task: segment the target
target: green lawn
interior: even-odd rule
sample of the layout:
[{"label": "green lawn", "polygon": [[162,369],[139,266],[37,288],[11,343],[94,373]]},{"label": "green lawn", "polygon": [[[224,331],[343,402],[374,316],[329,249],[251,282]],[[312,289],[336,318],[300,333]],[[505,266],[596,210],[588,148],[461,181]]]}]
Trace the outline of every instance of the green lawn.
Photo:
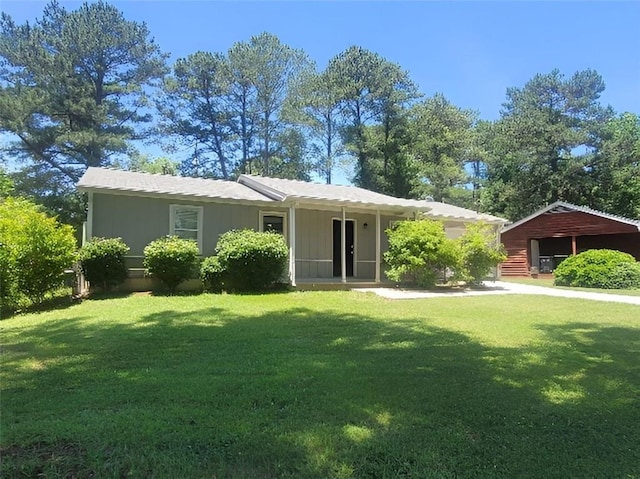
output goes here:
[{"label": "green lawn", "polygon": [[166,297],[138,296],[88,301],[63,309],[2,320],[1,417],[2,477],[294,478],[391,478],[640,477],[640,307],[629,305],[533,296],[497,296],[391,301],[358,292],[312,292],[250,296],[212,295]]}]

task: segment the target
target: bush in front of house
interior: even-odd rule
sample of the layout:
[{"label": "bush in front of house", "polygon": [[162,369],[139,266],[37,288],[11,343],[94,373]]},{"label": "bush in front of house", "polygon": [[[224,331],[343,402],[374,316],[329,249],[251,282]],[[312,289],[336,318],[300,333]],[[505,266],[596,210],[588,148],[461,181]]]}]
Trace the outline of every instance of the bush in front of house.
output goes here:
[{"label": "bush in front of house", "polygon": [[426,288],[433,287],[446,269],[457,270],[461,267],[461,257],[459,250],[454,241],[446,237],[444,226],[442,222],[423,219],[415,221],[402,221],[386,230],[389,242],[388,251],[384,253],[384,258],[389,267],[386,274],[390,280],[401,282],[410,282]]},{"label": "bush in front of house", "polygon": [[200,277],[206,291],[218,293],[222,291],[224,278],[224,270],[217,256],[212,256],[204,259],[200,268]]},{"label": "bush in front of house", "polygon": [[608,289],[640,289],[640,262],[625,262],[617,265],[611,272],[606,283]]},{"label": "bush in front of house", "polygon": [[0,282],[0,292],[2,303],[12,309],[29,302],[40,303],[44,300],[46,294],[64,285],[64,271],[72,266],[76,258],[76,243],[72,227],[58,222],[56,218],[47,216],[38,205],[26,199],[10,197],[0,201]]},{"label": "bush in front of house", "polygon": [[566,259],[554,270],[554,284],[560,286],[616,289],[627,287],[628,281],[633,281],[636,260],[632,255],[614,250],[600,249],[598,250],[588,250]]},{"label": "bush in front of house", "polygon": [[124,257],[129,252],[129,247],[123,242],[121,238],[107,238],[95,237],[81,248],[79,252],[80,267],[86,279],[90,282],[92,286],[101,286],[103,290],[108,291],[113,287],[123,282],[127,276]]},{"label": "bush in front of house", "polygon": [[288,260],[288,247],[283,236],[275,232],[260,232],[247,229],[231,231],[221,234],[218,240],[214,256],[205,260],[201,268],[201,277],[208,290],[217,291],[224,289],[228,291],[258,291],[266,289],[279,282],[284,276]]},{"label": "bush in front of house", "polygon": [[193,241],[180,238],[176,236],[167,236],[151,242],[144,249],[144,255],[143,264],[148,274],[156,278],[172,293],[174,293],[179,284],[188,279],[190,279],[197,266],[199,254],[198,245]]},{"label": "bush in front of house", "polygon": [[[15,276],[15,265],[11,259],[10,252],[0,238],[0,312],[3,305],[4,306],[10,309],[14,309],[19,304],[19,296]],[[0,228],[1,228],[2,219],[0,217]],[[0,230],[0,237],[2,236],[2,231]],[[0,314],[0,320],[3,316]]]},{"label": "bush in front of house", "polygon": [[489,273],[492,269],[507,259],[506,253],[502,244],[497,241],[496,235],[492,228],[488,225],[483,223],[474,223],[468,225],[465,230],[464,234],[455,240],[460,249],[461,257],[461,264],[456,276],[463,280],[473,284],[479,284]]}]

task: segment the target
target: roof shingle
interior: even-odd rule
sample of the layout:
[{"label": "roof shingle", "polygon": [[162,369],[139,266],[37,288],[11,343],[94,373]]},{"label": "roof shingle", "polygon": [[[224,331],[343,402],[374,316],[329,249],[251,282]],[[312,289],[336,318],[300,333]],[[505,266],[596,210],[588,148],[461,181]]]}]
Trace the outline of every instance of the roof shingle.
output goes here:
[{"label": "roof shingle", "polygon": [[[323,202],[345,203],[385,207],[386,206],[400,207],[410,209],[425,210],[425,203],[417,200],[397,198],[390,196],[353,186],[329,185],[325,184],[266,177],[246,175],[241,175],[238,181],[244,184],[254,185],[261,191],[273,194],[281,198],[308,200]],[[266,189],[259,189],[262,184]]]},{"label": "roof shingle", "polygon": [[302,204],[315,204],[331,206],[344,205],[369,209],[378,209],[407,212],[412,211],[420,211],[435,219],[453,219],[463,221],[485,221],[491,223],[507,223],[504,219],[443,203],[399,198],[390,196],[353,186],[332,185],[249,175],[241,175],[237,182],[134,172],[112,169],[91,167],[87,170],[77,185],[80,190],[89,191],[110,191],[137,194],[178,196],[198,200],[206,199],[261,203],[275,203],[287,200],[297,201]]},{"label": "roof shingle", "polygon": [[190,196],[199,199],[209,198],[214,199],[224,199],[242,201],[273,202],[273,200],[250,188],[237,182],[144,173],[92,167],[87,170],[77,185],[80,190],[105,190],[162,195]]}]

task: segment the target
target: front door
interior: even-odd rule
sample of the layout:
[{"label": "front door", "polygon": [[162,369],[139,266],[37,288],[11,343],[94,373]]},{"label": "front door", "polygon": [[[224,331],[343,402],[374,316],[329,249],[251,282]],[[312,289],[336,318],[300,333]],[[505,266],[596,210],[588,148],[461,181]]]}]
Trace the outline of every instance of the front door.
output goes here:
[{"label": "front door", "polygon": [[[333,219],[333,276],[342,277],[341,229],[341,220]],[[354,220],[346,220],[345,226],[346,240],[346,276],[351,278],[354,274]]]}]

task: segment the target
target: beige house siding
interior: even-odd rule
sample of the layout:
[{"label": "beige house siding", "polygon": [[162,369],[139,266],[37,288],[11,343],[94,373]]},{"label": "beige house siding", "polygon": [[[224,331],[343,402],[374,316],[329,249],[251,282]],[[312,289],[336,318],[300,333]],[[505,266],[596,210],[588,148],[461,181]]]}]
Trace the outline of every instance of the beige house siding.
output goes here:
[{"label": "beige house siding", "polygon": [[445,221],[444,223],[446,236],[450,239],[455,239],[461,236],[465,231],[467,223],[456,221]]},{"label": "beige house siding", "polygon": [[202,255],[207,256],[212,255],[219,235],[228,230],[245,228],[258,229],[259,221],[259,206],[222,203],[209,203],[160,198],[93,193],[93,219],[92,236],[111,237],[121,237],[130,248],[129,257],[142,257],[144,247],[152,241],[170,234],[170,205],[203,206],[202,244]]},{"label": "beige house siding", "polygon": [[[465,222],[487,221],[499,228],[506,220],[441,203],[395,198],[355,187],[317,184],[298,181],[241,175],[237,182],[159,175],[89,167],[78,183],[78,190],[88,193],[89,203],[84,239],[95,237],[121,237],[130,248],[127,264],[130,269],[130,279],[149,280],[143,277],[142,259],[144,248],[152,241],[171,233],[173,229],[170,223],[175,218],[176,224],[185,235],[196,237],[194,224],[198,224],[197,237],[202,256],[213,255],[219,235],[230,230],[247,228],[261,230],[264,216],[279,215],[283,217],[283,232],[296,262],[290,262],[288,269],[294,284],[297,279],[338,279],[334,277],[334,255],[337,262],[344,252],[350,261],[350,245],[345,245],[341,237],[334,242],[334,220],[350,219],[354,224],[353,278],[363,282],[385,280],[383,254],[388,248],[386,231],[393,222],[422,215],[444,220],[448,237],[457,237],[463,232]],[[347,262],[340,270],[339,280],[346,283],[351,273],[351,263]],[[193,221],[193,211],[197,213],[198,223]],[[195,207],[191,212],[179,206]]]},{"label": "beige house siding", "polygon": [[251,229],[258,230],[259,226],[259,207],[253,206],[235,204],[213,203],[204,203],[204,209],[203,232],[204,236],[203,251],[204,256],[213,256],[219,235],[233,229]]},{"label": "beige house siding", "polygon": [[315,278],[329,278],[333,277],[332,270],[332,218],[338,215],[337,212],[302,209],[296,209],[296,275],[298,279]]},{"label": "beige house siding", "polygon": [[[92,202],[93,218],[92,236],[111,237],[121,237],[130,249],[127,260],[127,267],[137,269],[142,268],[143,249],[152,241],[170,234],[169,218],[171,205],[203,206],[203,222],[202,255],[207,256],[213,255],[219,235],[233,229],[260,229],[260,213],[279,213],[285,216],[285,238],[289,238],[289,209],[279,207],[191,201],[164,198],[94,193]],[[340,211],[324,211],[296,208],[296,276],[301,279],[312,278],[333,278],[333,220],[342,218]],[[376,214],[352,213],[347,211],[346,218],[355,222],[355,266],[354,277],[371,280],[375,277],[376,227]],[[390,220],[402,217],[381,216],[381,252],[387,249],[387,240],[384,232]]]},{"label": "beige house siding", "polygon": [[[333,278],[333,220],[342,220],[342,213],[338,211],[325,211],[302,209],[296,209],[296,275],[299,279],[316,278]],[[355,251],[354,278],[372,281],[375,277],[376,255],[376,214],[354,213],[347,211],[345,219],[354,221]],[[381,254],[387,249],[388,243],[385,232],[391,220],[401,220],[402,216],[381,216],[380,235]]]},{"label": "beige house siding", "polygon": [[130,248],[129,256],[142,256],[144,248],[148,243],[169,233],[169,201],[153,198],[138,197],[119,195],[94,193],[91,207],[93,214],[92,237],[121,237]]},{"label": "beige house siding", "polygon": [[[171,205],[203,206],[203,222],[202,255],[207,256],[213,255],[219,235],[229,230],[248,228],[257,230],[261,228],[261,214],[282,214],[285,219],[285,236],[289,242],[290,209],[268,205],[249,205],[229,203],[203,202],[165,198],[93,193],[93,221],[92,236],[121,237],[130,248],[126,266],[140,274],[144,247],[152,241],[170,233],[169,217]],[[333,219],[342,219],[342,212],[338,210],[330,211],[296,208],[296,275],[297,279],[333,279]],[[355,247],[354,278],[365,280],[374,280],[376,271],[376,213],[350,212],[347,208],[346,219],[354,221]],[[384,271],[383,253],[389,248],[385,230],[395,221],[406,219],[398,215],[380,215],[380,246],[382,271]],[[458,221],[444,221],[447,236],[455,238],[464,232],[465,223]]]}]

